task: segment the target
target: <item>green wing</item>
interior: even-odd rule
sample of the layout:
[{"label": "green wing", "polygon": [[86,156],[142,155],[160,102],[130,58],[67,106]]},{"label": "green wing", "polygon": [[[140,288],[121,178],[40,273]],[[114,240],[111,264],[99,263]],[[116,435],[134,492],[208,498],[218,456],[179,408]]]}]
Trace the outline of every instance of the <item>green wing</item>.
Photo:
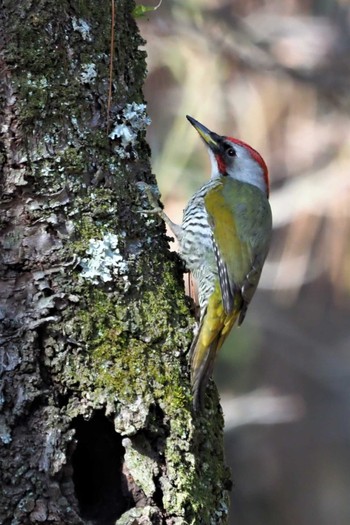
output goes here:
[{"label": "green wing", "polygon": [[213,236],[213,242],[223,303],[227,315],[236,309],[240,311],[239,325],[243,321],[248,305],[257,287],[263,266],[268,250],[272,226],[270,206],[266,197],[259,189],[252,185],[231,179],[227,177],[205,196],[205,206],[208,214]]}]

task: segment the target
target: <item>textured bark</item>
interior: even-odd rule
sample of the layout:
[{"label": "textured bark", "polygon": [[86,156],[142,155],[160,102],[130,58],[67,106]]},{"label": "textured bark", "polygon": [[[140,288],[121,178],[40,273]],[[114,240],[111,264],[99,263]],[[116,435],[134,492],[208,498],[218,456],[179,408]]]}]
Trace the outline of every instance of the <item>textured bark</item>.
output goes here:
[{"label": "textured bark", "polygon": [[169,251],[160,219],[139,212],[149,204],[136,182],[155,183],[149,167],[149,150],[144,140],[145,117],[142,107],[142,85],[145,73],[145,54],[138,49],[142,42],[131,14],[133,4],[127,0],[116,1],[113,95],[110,126],[107,132],[107,105],[111,15],[109,2],[4,0],[0,13],[2,48],[0,56],[1,90],[1,219],[0,314],[1,321],[0,390],[0,521],[3,525],[36,523],[71,524],[203,523],[210,524],[226,523],[229,479],[223,460],[222,439],[223,422],[215,388],[211,386],[204,415],[193,415],[186,354],[192,335],[192,321],[182,286],[181,265]]}]

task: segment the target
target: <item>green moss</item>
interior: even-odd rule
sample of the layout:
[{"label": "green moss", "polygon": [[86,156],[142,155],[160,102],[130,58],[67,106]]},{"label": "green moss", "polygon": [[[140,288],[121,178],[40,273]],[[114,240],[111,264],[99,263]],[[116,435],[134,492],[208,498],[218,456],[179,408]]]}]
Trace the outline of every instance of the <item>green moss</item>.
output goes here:
[{"label": "green moss", "polygon": [[[105,289],[85,281],[77,280],[76,287],[81,299],[80,308],[66,330],[70,337],[74,340],[87,342],[84,351],[74,351],[65,363],[64,374],[69,388],[75,388],[79,385],[89,385],[91,403],[96,405],[103,399],[109,399],[122,404],[130,404],[143,397],[147,392],[148,399],[160,404],[169,416],[181,417],[182,410],[189,419],[191,404],[188,369],[184,352],[190,343],[191,334],[187,329],[192,322],[188,314],[188,310],[179,280],[174,273],[174,264],[166,259],[159,269],[159,273],[153,268],[154,276],[143,283],[143,293],[131,291],[127,298],[113,286],[113,294],[109,286]],[[78,224],[79,239],[70,247],[81,256],[85,253],[88,240],[101,237],[101,229],[88,217],[83,217]],[[143,265],[137,264],[134,269],[136,281]],[[168,293],[174,300],[169,301]]]},{"label": "green moss", "polygon": [[85,256],[87,248],[88,248],[90,239],[98,239],[102,238],[101,227],[97,224],[94,221],[90,214],[85,214],[87,215],[82,215],[79,219],[75,221],[75,230],[74,235],[75,239],[72,243],[70,247],[73,255],[76,256],[77,255],[81,257]]},{"label": "green moss", "polygon": [[82,149],[78,149],[71,146],[64,149],[61,156],[61,163],[65,170],[66,176],[72,175],[77,176],[82,174],[86,172],[87,162],[87,158],[85,153]]}]

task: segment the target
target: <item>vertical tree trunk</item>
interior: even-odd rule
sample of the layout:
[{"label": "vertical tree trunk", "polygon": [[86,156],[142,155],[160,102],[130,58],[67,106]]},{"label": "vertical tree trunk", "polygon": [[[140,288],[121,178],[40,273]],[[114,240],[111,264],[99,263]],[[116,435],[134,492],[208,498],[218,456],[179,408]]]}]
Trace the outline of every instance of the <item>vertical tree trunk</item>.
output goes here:
[{"label": "vertical tree trunk", "polygon": [[141,90],[145,72],[145,54],[138,49],[142,42],[131,14],[133,3],[127,0],[116,0],[112,106],[107,125],[107,106],[111,28],[111,3],[94,1],[3,0],[0,15],[2,48],[0,56],[1,92],[1,219],[0,314],[1,321],[0,390],[0,522],[4,525],[37,523],[74,524],[201,523],[211,525],[226,522],[228,474],[223,462],[222,439],[222,419],[215,388],[211,389],[205,414],[193,416],[186,353],[190,343],[192,322],[185,299],[178,260],[168,251],[164,230],[159,219],[139,212],[149,204],[137,185],[138,180],[155,183],[149,167],[149,151],[143,135],[147,123]]}]

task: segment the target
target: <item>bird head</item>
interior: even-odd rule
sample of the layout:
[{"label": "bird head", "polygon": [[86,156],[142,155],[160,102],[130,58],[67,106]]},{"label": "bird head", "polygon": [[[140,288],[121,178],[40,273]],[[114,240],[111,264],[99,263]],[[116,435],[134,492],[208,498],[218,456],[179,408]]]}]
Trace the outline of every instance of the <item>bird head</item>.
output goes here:
[{"label": "bird head", "polygon": [[187,118],[197,131],[208,147],[212,168],[211,178],[223,176],[227,176],[240,181],[252,184],[269,196],[269,183],[268,170],[265,162],[259,153],[250,146],[242,141],[233,137],[221,136],[211,131],[192,117],[187,116]]}]

